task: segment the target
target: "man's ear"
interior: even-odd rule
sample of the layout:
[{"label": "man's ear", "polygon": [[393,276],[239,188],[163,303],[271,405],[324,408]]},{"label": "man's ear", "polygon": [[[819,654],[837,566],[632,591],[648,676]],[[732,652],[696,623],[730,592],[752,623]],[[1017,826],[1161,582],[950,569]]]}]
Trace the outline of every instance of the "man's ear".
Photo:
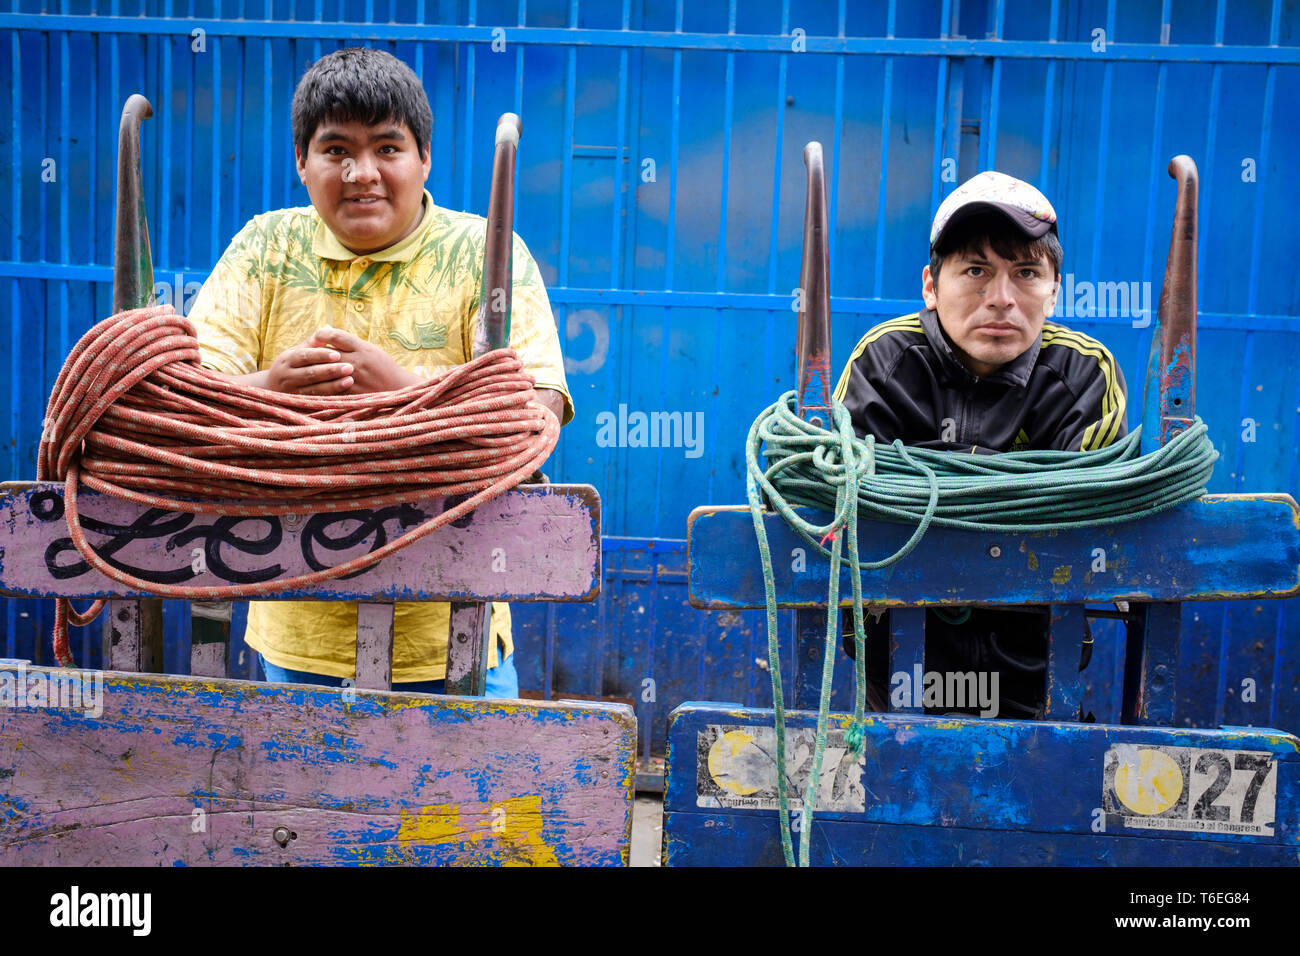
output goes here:
[{"label": "man's ear", "polygon": [[426,181],[431,169],[431,143],[426,143],[424,146],[424,156],[422,166],[423,166],[424,174]]},{"label": "man's ear", "polygon": [[937,310],[937,297],[935,281],[931,274],[929,264],[922,268],[922,298],[927,308],[933,310]]},{"label": "man's ear", "polygon": [[306,158],[303,152],[296,143],[294,149],[295,153],[297,173],[304,187],[306,186],[305,174],[306,166]]},{"label": "man's ear", "polygon": [[1061,277],[1058,271],[1055,278],[1055,286],[1052,294],[1045,304],[1044,319],[1050,319],[1055,312],[1058,297],[1060,293],[1061,283]]}]

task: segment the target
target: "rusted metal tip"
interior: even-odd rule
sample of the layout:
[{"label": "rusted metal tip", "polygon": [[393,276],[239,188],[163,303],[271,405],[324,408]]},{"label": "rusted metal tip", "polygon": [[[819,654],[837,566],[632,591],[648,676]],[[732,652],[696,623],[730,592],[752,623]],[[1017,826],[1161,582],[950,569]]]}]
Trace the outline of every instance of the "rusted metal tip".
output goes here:
[{"label": "rusted metal tip", "polygon": [[1181,184],[1190,181],[1195,182],[1198,174],[1197,167],[1194,160],[1186,154],[1179,154],[1170,160],[1168,168],[1169,175]]},{"label": "rusted metal tip", "polygon": [[510,142],[516,147],[522,132],[521,121],[518,115],[508,111],[500,116],[498,122],[495,141],[498,145],[503,142]]},{"label": "rusted metal tip", "polygon": [[123,107],[122,118],[122,123],[124,127],[129,119],[133,121],[136,128],[145,120],[153,117],[153,107],[147,98],[141,94],[137,93],[130,96]]}]

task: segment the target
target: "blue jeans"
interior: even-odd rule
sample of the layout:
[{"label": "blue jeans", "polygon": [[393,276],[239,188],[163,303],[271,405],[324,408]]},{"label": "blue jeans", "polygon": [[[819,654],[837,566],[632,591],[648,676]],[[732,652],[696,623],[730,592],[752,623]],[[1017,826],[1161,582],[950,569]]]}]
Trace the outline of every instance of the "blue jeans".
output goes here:
[{"label": "blue jeans", "polygon": [[[512,653],[486,672],[485,698],[519,699],[518,675],[513,662]],[[343,686],[343,678],[322,675],[279,667],[258,654],[266,681],[276,683],[298,683],[337,687]],[[391,686],[394,691],[439,694],[444,694],[444,680],[395,683]]]}]

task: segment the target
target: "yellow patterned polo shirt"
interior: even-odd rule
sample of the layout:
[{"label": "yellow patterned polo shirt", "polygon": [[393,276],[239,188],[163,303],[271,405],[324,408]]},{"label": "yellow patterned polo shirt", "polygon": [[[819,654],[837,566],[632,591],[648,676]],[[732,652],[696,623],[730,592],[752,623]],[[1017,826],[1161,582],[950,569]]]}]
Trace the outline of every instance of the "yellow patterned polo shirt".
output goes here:
[{"label": "yellow patterned polo shirt", "polygon": [[[471,359],[473,322],[479,305],[485,225],[482,217],[439,208],[425,191],[422,221],[411,235],[385,250],[359,256],[346,249],[310,206],[269,212],[255,217],[235,236],[187,313],[196,326],[204,365],[224,373],[242,375],[268,369],[279,354],[300,344],[326,324],[382,347],[403,368],[426,378]],[[279,667],[342,677],[355,674],[356,603],[347,602],[252,601],[249,608],[246,642]],[[565,395],[564,424],[574,417],[556,326],[538,268],[521,239],[514,237],[510,343],[539,385]],[[395,604],[393,682],[436,680],[445,678],[450,605],[441,603],[399,603]],[[508,604],[494,603],[489,666],[497,664],[497,641],[507,655],[513,650]]]}]

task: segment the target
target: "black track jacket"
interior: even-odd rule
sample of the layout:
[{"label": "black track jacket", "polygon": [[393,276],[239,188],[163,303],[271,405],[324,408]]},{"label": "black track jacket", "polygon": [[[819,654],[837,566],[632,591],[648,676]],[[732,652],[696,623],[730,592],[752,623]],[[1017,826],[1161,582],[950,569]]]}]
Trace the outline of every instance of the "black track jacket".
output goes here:
[{"label": "black track jacket", "polygon": [[960,362],[932,309],[875,325],[857,344],[837,384],[834,396],[848,408],[858,437],[874,434],[879,442],[900,439],[907,446],[988,453],[1030,449],[1089,450],[1105,447],[1126,434],[1126,386],[1121,370],[1108,350],[1093,338],[1049,321],[1031,348],[987,377],[975,377]]}]

